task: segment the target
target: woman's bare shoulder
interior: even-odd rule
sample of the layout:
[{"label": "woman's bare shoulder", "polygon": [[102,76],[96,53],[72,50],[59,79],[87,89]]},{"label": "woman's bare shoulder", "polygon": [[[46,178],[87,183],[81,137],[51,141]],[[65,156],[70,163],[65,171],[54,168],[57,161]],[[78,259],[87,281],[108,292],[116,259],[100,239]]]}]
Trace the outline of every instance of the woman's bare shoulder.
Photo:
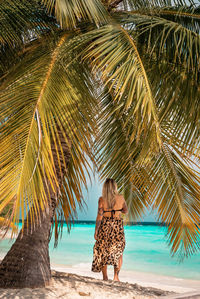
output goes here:
[{"label": "woman's bare shoulder", "polygon": [[117,194],[117,198],[118,200],[123,202],[124,200],[125,202],[124,196],[120,194]]},{"label": "woman's bare shoulder", "polygon": [[100,196],[98,202],[98,203],[102,205],[104,201],[103,202],[103,198],[104,197]]}]

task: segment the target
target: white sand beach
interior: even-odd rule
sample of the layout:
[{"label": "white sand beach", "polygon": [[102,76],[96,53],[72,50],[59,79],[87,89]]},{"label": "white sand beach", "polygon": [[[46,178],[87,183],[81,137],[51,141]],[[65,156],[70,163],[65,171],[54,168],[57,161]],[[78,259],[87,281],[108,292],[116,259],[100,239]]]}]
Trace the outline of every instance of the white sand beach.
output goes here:
[{"label": "white sand beach", "polygon": [[[44,288],[39,288],[31,289],[27,288],[21,289],[0,289],[0,298],[5,299],[27,299],[31,298],[40,299],[61,298],[72,299],[76,299],[84,297],[91,299],[112,299],[116,298],[125,299],[139,299],[168,298],[200,298],[200,282],[198,281],[174,278],[165,276],[160,276],[152,274],[129,271],[122,271],[120,276],[121,282],[113,282],[112,280],[106,281],[102,281],[101,274],[98,273],[88,272],[81,267],[72,267],[68,268],[60,266],[52,265],[52,279],[50,285]],[[110,268],[108,272],[110,278],[112,278],[112,271]],[[195,293],[195,297],[191,296]]]},{"label": "white sand beach", "polygon": [[30,289],[26,288],[22,289],[0,289],[0,298],[7,299],[36,298],[41,299],[60,298],[73,299],[84,298],[82,297],[93,299],[113,299],[115,298],[128,299],[132,298],[137,299],[149,299],[158,298],[162,296],[170,295],[173,293],[149,287],[143,287],[136,284],[132,284],[120,282],[106,281],[84,276],[62,272],[52,271],[52,277],[51,284],[45,288],[40,288]]},{"label": "white sand beach", "polygon": [[[200,291],[200,280],[194,280],[178,278],[170,276],[158,275],[152,273],[148,273],[135,271],[128,271],[121,269],[119,277],[121,282],[133,284],[137,284],[143,287],[151,287],[178,293],[193,292]],[[78,275],[91,277],[97,279],[102,279],[102,273],[95,273],[90,270],[91,265],[84,263],[82,264],[67,268],[67,267],[60,265],[52,265],[52,269],[63,272],[76,274]],[[113,271],[111,266],[108,270],[108,275],[109,279],[113,279]]]}]

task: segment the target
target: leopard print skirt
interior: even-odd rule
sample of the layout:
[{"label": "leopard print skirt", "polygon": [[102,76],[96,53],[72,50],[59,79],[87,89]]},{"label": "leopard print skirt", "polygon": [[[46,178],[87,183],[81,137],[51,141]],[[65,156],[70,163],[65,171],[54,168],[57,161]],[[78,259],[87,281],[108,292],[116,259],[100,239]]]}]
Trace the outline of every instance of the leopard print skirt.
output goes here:
[{"label": "leopard print skirt", "polygon": [[110,217],[103,217],[97,234],[97,239],[93,248],[93,253],[92,272],[101,272],[104,265],[113,265],[114,267],[118,267],[119,258],[123,253],[125,246],[125,239],[123,223],[123,219],[113,219]]}]

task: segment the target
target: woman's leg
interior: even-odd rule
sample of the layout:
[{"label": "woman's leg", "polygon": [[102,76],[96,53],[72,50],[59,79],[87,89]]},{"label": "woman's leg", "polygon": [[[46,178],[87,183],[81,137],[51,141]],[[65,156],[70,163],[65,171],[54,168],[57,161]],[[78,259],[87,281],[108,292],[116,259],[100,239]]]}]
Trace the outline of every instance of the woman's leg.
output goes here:
[{"label": "woman's leg", "polygon": [[107,271],[107,265],[103,266],[102,268],[103,280],[108,280]]},{"label": "woman's leg", "polygon": [[114,267],[114,279],[112,280],[116,281],[120,281],[118,276],[122,265],[123,259],[123,255],[121,255],[119,259],[118,266],[119,267]]}]

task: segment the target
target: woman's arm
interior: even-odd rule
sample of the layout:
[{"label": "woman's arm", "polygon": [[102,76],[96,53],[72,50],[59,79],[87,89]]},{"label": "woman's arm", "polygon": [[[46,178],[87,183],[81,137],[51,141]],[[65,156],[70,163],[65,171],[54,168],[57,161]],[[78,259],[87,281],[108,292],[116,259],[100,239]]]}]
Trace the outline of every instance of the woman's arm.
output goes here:
[{"label": "woman's arm", "polygon": [[95,240],[97,239],[97,235],[99,227],[100,226],[103,215],[103,210],[104,212],[103,205],[103,200],[100,196],[98,203],[98,210],[96,220],[95,232],[94,236]]}]

